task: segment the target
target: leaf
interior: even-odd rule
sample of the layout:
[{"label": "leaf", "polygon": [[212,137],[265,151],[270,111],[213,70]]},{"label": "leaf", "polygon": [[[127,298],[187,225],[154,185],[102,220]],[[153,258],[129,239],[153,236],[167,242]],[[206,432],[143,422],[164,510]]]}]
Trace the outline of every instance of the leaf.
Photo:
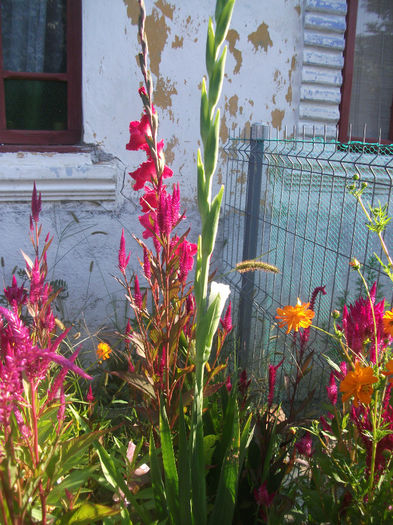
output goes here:
[{"label": "leaf", "polygon": [[94,473],[96,470],[96,468],[87,468],[89,469],[74,470],[71,474],[64,478],[60,484],[55,484],[52,488],[48,495],[47,500],[47,504],[51,506],[60,507],[62,506],[61,502],[61,498],[65,496],[65,489],[69,490],[72,493],[76,493],[87,481]]},{"label": "leaf", "polygon": [[88,525],[109,516],[114,516],[119,514],[119,509],[114,509],[113,507],[109,507],[102,505],[90,502],[85,502],[79,507],[75,510],[67,512],[62,518],[61,521],[55,522],[59,525]]},{"label": "leaf", "polygon": [[225,38],[229,27],[233,11],[234,3],[235,5],[235,0],[227,0],[226,4],[223,8],[220,13],[217,13],[218,17],[218,21],[216,18],[216,27],[215,44],[217,49],[221,45]]},{"label": "leaf", "polygon": [[57,478],[67,475],[71,469],[78,466],[81,460],[81,456],[84,451],[97,440],[99,436],[103,435],[106,431],[102,431],[94,431],[63,442],[58,445],[61,452],[61,460],[58,465],[59,469],[56,474]]},{"label": "leaf", "polygon": [[[217,160],[219,139],[220,121],[220,112],[218,109],[216,115],[213,126],[211,124],[206,141],[204,153],[204,157],[205,175],[207,183],[208,184],[214,172],[216,166]],[[210,106],[210,100],[209,103]]]},{"label": "leaf", "polygon": [[226,524],[232,523],[234,510],[236,499],[239,469],[240,430],[239,414],[236,402],[235,404],[233,418],[230,412],[230,418],[232,419],[231,434],[231,438],[225,455],[222,463],[219,482],[213,510],[209,521],[209,525]]},{"label": "leaf", "polygon": [[161,401],[160,418],[160,432],[161,446],[164,470],[165,486],[165,490],[169,513],[175,524],[180,523],[179,508],[179,482],[174,453],[171,433],[164,403]]},{"label": "leaf", "polygon": [[157,452],[155,446],[152,431],[150,435],[149,451],[150,465],[151,471],[150,469],[151,476],[153,493],[157,508],[160,514],[165,514],[166,508],[164,488],[163,482],[159,465],[158,461]]},{"label": "leaf", "polygon": [[140,391],[144,394],[153,399],[155,398],[154,388],[149,382],[143,375],[128,371],[126,372],[119,371],[115,371],[110,373],[119,377],[130,385],[134,387]]},{"label": "leaf", "polygon": [[207,37],[206,48],[206,64],[208,76],[210,77],[215,63],[216,57],[215,34],[213,23],[211,18],[209,18]]},{"label": "leaf", "polygon": [[184,525],[192,524],[193,520],[191,514],[191,509],[190,505],[191,497],[191,478],[189,454],[189,448],[187,440],[184,416],[184,409],[181,395],[180,394],[179,409],[179,448],[178,469],[180,482],[179,487],[179,506],[180,522]]}]

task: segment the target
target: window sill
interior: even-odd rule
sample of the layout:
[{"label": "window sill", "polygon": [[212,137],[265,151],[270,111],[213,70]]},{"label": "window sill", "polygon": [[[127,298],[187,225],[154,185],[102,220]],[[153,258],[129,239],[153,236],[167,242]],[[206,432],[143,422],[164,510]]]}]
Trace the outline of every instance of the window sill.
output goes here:
[{"label": "window sill", "polygon": [[[44,147],[45,151],[37,151],[37,147],[26,150],[22,146],[12,151],[0,149],[0,202],[23,202],[30,201],[32,188],[35,181],[44,201],[116,201],[116,189],[117,181],[121,179],[123,168],[116,159],[102,153],[96,148],[89,146],[74,146],[72,151],[67,150],[59,151],[59,147]],[[8,148],[12,146],[1,146]]]}]

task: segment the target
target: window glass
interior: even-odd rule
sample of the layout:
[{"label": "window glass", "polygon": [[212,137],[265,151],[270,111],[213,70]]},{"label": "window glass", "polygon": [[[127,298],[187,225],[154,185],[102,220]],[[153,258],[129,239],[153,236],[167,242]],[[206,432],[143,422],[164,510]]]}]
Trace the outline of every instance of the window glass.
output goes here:
[{"label": "window glass", "polygon": [[10,71],[25,72],[66,73],[66,0],[1,0],[2,45],[3,49],[3,69]]},{"label": "window glass", "polygon": [[44,80],[5,79],[4,83],[6,106],[6,115],[7,129],[34,130],[62,130],[67,129],[67,84],[64,82]]},{"label": "window glass", "polygon": [[357,17],[355,49],[349,122],[352,126],[352,136],[361,137],[364,131],[364,125],[367,124],[366,137],[378,138],[381,129],[381,139],[388,139],[393,98],[393,0],[359,0]]}]

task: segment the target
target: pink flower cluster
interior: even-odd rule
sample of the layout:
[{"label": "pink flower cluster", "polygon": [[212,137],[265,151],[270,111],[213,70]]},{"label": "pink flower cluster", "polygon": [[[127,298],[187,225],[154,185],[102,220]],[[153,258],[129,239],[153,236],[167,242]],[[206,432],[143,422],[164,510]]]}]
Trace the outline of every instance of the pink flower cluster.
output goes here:
[{"label": "pink flower cluster", "polygon": [[[79,351],[78,350],[68,359],[57,353],[58,347],[67,334],[67,329],[60,336],[55,336],[55,319],[50,305],[55,295],[50,285],[45,282],[47,265],[46,255],[50,242],[47,235],[42,255],[38,255],[38,242],[40,231],[38,224],[41,207],[41,193],[38,197],[34,184],[32,200],[32,215],[30,219],[31,232],[35,231],[35,237],[31,236],[36,255],[34,263],[26,256],[26,272],[29,278],[30,290],[26,290],[23,286],[19,287],[15,276],[13,276],[12,285],[4,289],[4,294],[11,308],[0,307],[0,424],[5,429],[9,425],[11,413],[14,413],[22,433],[25,435],[27,427],[22,416],[23,408],[28,402],[24,396],[23,380],[28,381],[34,390],[46,376],[52,362],[60,365],[61,370],[54,379],[48,394],[49,403],[57,396],[64,400],[64,381],[66,373],[70,370],[87,379],[93,379],[74,363]],[[63,419],[65,404],[61,401],[58,417]]]},{"label": "pink flower cluster", "polygon": [[[354,305],[350,305],[348,310],[347,306],[344,306],[343,313],[342,327],[341,328],[345,336],[347,345],[357,354],[362,355],[369,358],[372,364],[376,362],[376,356],[382,354],[387,346],[391,343],[391,337],[387,336],[383,326],[384,306],[384,298],[380,303],[375,304],[376,292],[376,282],[370,290],[370,295],[373,306],[376,324],[376,332],[377,348],[375,348],[375,335],[372,311],[369,299],[360,297]],[[366,355],[367,346],[369,344],[368,355]]]},{"label": "pink flower cluster", "polygon": [[[180,192],[178,184],[173,186],[172,193],[168,192],[166,187],[162,180],[173,176],[173,171],[166,165],[163,152],[164,140],[159,141],[155,149],[149,113],[145,105],[144,113],[139,121],[130,122],[130,139],[125,148],[133,151],[142,150],[146,152],[147,160],[141,164],[139,168],[129,174],[135,181],[133,188],[137,190],[143,189],[144,193],[140,199],[142,213],[138,218],[144,229],[143,234],[144,239],[152,238],[157,254],[158,254],[163,246],[168,245],[172,257],[179,257],[178,276],[181,283],[185,284],[188,274],[192,269],[197,248],[196,244],[189,242],[186,237],[188,232],[180,238],[176,235],[170,238],[174,229],[184,217],[180,212]],[[123,274],[128,263],[129,255],[126,259],[125,252],[124,233],[122,233],[119,254],[119,267]],[[149,252],[144,246],[144,272],[147,279],[151,277]],[[143,101],[147,97],[145,89],[140,87],[139,92]],[[155,110],[153,105],[152,110],[154,116]]]}]

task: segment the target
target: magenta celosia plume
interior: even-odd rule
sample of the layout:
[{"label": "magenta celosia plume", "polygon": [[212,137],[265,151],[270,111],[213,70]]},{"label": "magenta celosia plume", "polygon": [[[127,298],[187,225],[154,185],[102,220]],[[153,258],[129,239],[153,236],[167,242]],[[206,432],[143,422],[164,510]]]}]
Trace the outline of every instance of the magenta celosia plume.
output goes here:
[{"label": "magenta celosia plume", "polygon": [[[376,325],[376,333],[375,335],[373,316],[369,298],[359,298],[354,304],[349,306],[349,310],[345,305],[343,311],[342,329],[346,338],[346,342],[350,349],[355,353],[370,359],[372,363],[376,363],[376,355],[382,353],[391,339],[384,332],[383,324],[384,306],[384,298],[380,303],[375,304],[376,290],[376,282],[370,290],[371,301],[373,305]],[[377,340],[377,350],[375,347],[375,336]]]}]

